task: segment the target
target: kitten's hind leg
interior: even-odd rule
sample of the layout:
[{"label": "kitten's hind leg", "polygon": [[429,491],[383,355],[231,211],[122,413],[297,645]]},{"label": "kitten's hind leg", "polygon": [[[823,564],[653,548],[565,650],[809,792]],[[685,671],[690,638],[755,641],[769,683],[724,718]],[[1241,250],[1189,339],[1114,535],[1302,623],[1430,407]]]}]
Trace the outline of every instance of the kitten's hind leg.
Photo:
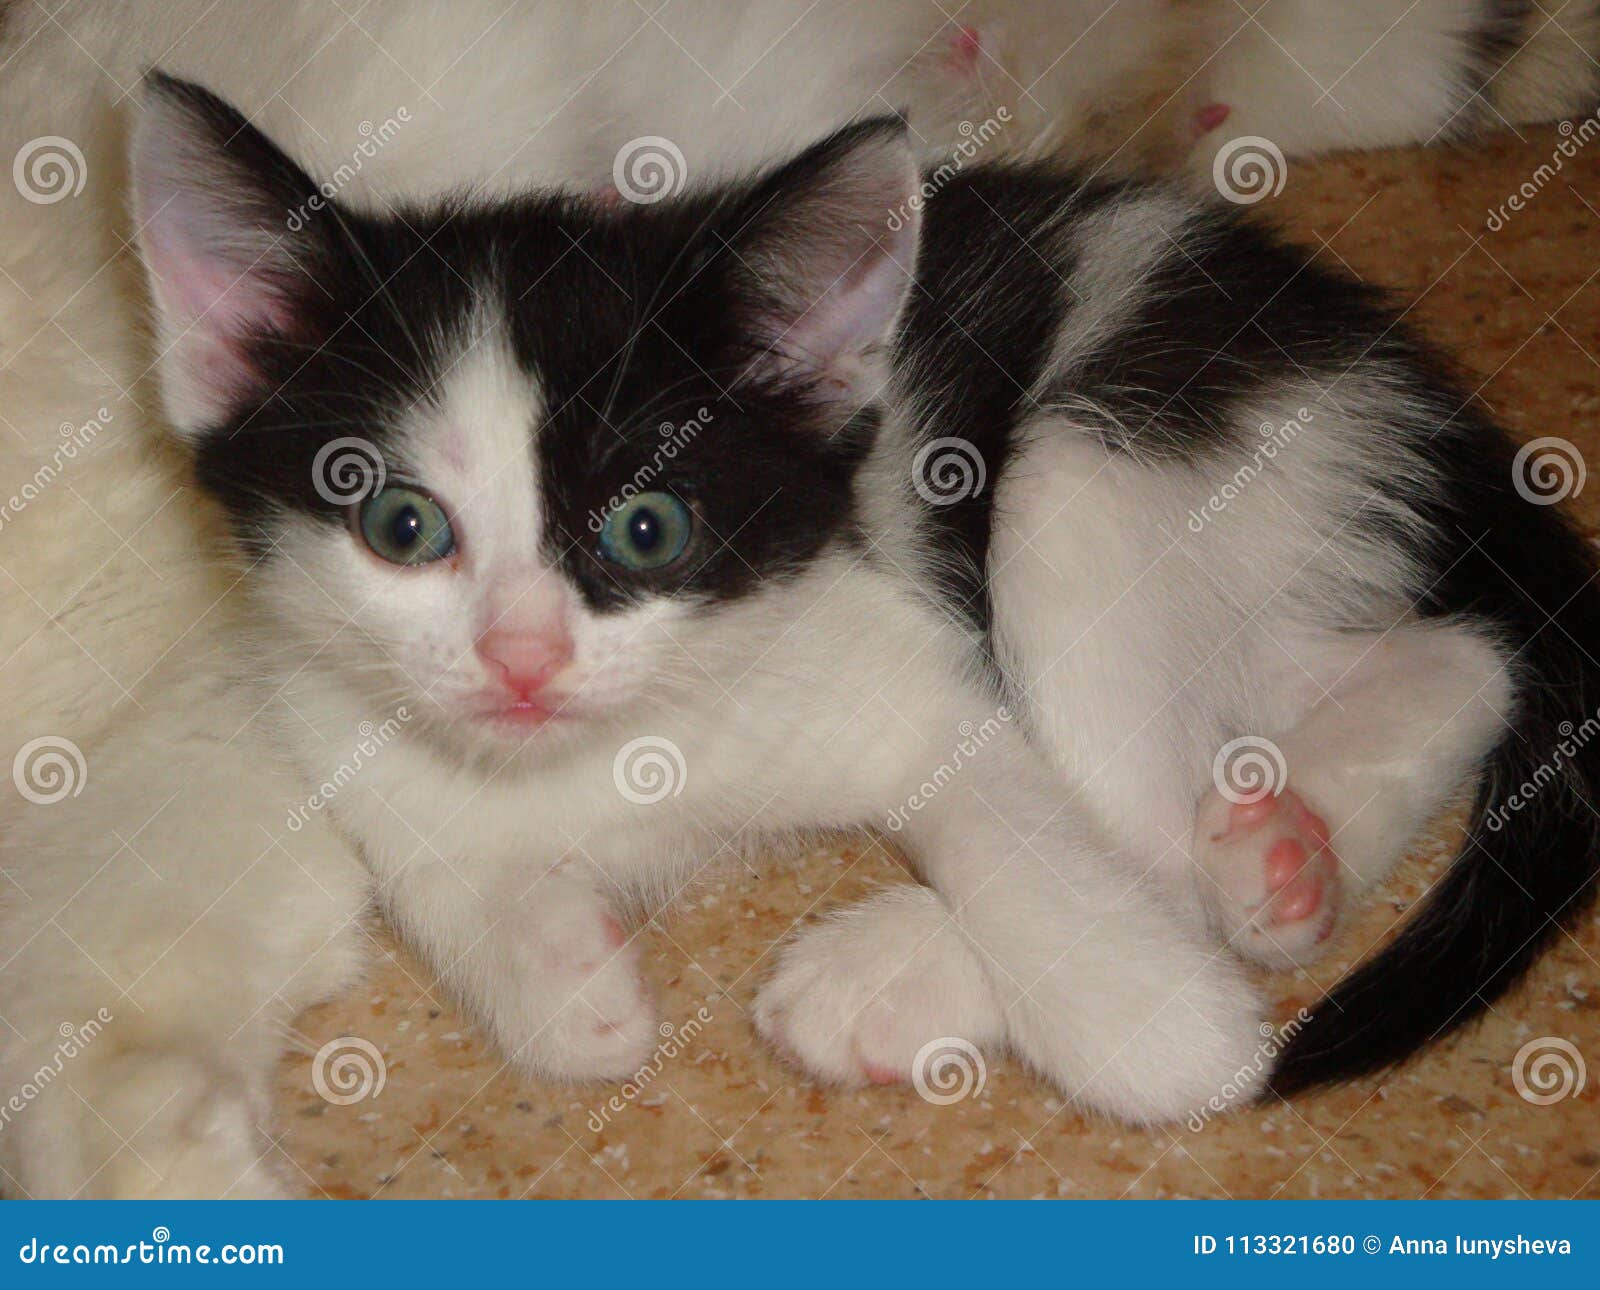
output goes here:
[{"label": "kitten's hind leg", "polygon": [[[1503,652],[1483,637],[1460,625],[1406,624],[1380,636],[1326,638],[1291,648],[1299,678],[1311,677],[1322,694],[1295,728],[1276,740],[1242,738],[1231,757],[1219,756],[1216,786],[1199,802],[1192,848],[1203,902],[1217,927],[1236,951],[1271,966],[1291,966],[1312,959],[1330,937],[1343,904],[1390,869],[1418,832],[1462,783],[1502,731],[1511,692]],[[1250,758],[1260,777],[1239,771]]]},{"label": "kitten's hind leg", "polygon": [[929,886],[885,892],[804,931],[783,949],[754,1009],[762,1033],[821,1077],[848,1084],[922,1077],[918,1091],[946,1094],[940,1073],[1001,1042],[1083,1107],[1144,1124],[1180,1118],[1265,1069],[1259,1055],[1263,1006],[1237,959],[1211,942],[1194,905],[1170,901],[1149,856],[1114,850],[1079,805],[1071,785],[1015,727],[995,721],[991,711],[949,713],[994,733],[949,775],[917,762],[902,767],[905,782],[885,785],[903,801],[916,800],[898,837]]}]

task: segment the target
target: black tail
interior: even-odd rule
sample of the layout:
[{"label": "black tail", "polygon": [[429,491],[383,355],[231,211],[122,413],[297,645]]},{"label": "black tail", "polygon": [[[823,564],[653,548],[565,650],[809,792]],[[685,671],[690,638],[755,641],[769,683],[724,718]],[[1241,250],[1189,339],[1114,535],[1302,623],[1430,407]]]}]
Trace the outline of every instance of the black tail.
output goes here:
[{"label": "black tail", "polygon": [[[1515,652],[1512,667],[1518,693],[1514,725],[1488,758],[1467,843],[1392,944],[1340,982],[1285,1048],[1268,1086],[1280,1094],[1384,1070],[1476,1017],[1519,980],[1548,944],[1593,901],[1600,876],[1600,591],[1592,549],[1552,506],[1526,500],[1531,480],[1549,483],[1563,472],[1535,475],[1532,461],[1515,462],[1524,484],[1514,487],[1512,454],[1498,431],[1471,416],[1435,439],[1429,466],[1448,475],[1433,521],[1434,544],[1423,559],[1438,579],[1421,611],[1431,615],[1460,616],[1491,624]],[[1583,469],[1574,449],[1566,458],[1571,472]]]}]

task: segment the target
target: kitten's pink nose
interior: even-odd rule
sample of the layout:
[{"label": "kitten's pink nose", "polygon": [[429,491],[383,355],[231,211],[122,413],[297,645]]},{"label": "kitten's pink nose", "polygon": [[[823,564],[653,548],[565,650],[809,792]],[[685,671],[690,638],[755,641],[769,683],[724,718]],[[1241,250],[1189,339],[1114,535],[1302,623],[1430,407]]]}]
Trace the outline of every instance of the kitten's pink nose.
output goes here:
[{"label": "kitten's pink nose", "polygon": [[493,673],[498,671],[502,683],[519,698],[527,700],[542,690],[552,677],[572,660],[573,642],[564,630],[558,628],[548,634],[494,629],[483,634],[476,643],[477,652]]}]

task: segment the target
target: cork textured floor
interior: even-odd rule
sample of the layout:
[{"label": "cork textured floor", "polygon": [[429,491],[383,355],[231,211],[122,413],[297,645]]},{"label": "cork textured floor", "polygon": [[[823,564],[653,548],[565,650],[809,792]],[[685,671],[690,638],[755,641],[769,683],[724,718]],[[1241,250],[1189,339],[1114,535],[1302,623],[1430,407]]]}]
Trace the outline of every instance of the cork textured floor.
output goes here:
[{"label": "cork textured floor", "polygon": [[[553,1087],[511,1074],[420,965],[374,923],[374,972],[362,987],[303,1016],[279,1077],[278,1150],[313,1197],[1600,1197],[1600,1069],[1547,1087],[1549,1053],[1576,1075],[1562,1040],[1592,1067],[1600,1061],[1600,921],[1591,913],[1483,1023],[1394,1075],[1297,1100],[1235,1110],[1204,1123],[1141,1131],[1087,1118],[1009,1059],[992,1058],[964,1095],[937,1105],[907,1086],[845,1092],[815,1086],[761,1045],[748,1021],[753,995],[778,941],[801,921],[908,874],[883,842],[853,837],[761,865],[720,867],[644,928],[647,973],[660,998],[664,1034],[658,1059],[631,1086]],[[1593,462],[1600,450],[1600,140],[1549,126],[1457,149],[1408,150],[1289,164],[1284,190],[1258,208],[1332,262],[1393,289],[1413,325],[1459,358],[1471,386],[1518,437],[1561,436]],[[1331,957],[1307,973],[1269,978],[1281,1019],[1291,1017],[1402,921],[1459,834],[1448,820],[1343,928]],[[1600,521],[1600,482],[1570,502],[1585,523]]]}]

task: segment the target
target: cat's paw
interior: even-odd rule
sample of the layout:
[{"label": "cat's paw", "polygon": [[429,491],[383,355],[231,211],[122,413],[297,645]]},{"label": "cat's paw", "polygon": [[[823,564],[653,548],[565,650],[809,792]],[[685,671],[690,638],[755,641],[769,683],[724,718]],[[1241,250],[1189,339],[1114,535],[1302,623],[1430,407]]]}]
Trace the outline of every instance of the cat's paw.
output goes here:
[{"label": "cat's paw", "polygon": [[1200,886],[1216,921],[1233,949],[1272,967],[1290,967],[1313,960],[1333,932],[1337,919],[1341,884],[1339,859],[1330,844],[1328,827],[1293,791],[1286,790],[1256,801],[1236,803],[1214,790],[1200,803],[1192,852],[1202,871]]},{"label": "cat's paw", "polygon": [[78,1195],[111,1199],[283,1199],[292,1194],[276,1170],[262,1155],[269,1139],[259,1125],[260,1109],[228,1072],[185,1056],[134,1051],[108,1064],[98,1077],[85,1082],[82,1108],[85,1175]]},{"label": "cat's paw", "polygon": [[779,954],[777,966],[757,996],[755,1019],[759,1031],[775,1046],[822,1080],[850,1085],[910,1080],[918,1052],[934,1040],[953,1037],[981,1047],[999,1042],[1005,1025],[980,963],[934,892],[921,886],[890,889],[801,931]]},{"label": "cat's paw", "polygon": [[513,963],[503,987],[497,991],[492,1024],[498,1040],[514,1062],[546,1078],[581,1081],[623,1078],[639,1070],[660,1040],[653,1000],[640,970],[638,953],[613,915],[592,909],[579,909],[563,926],[538,928],[540,935],[513,947]]}]

